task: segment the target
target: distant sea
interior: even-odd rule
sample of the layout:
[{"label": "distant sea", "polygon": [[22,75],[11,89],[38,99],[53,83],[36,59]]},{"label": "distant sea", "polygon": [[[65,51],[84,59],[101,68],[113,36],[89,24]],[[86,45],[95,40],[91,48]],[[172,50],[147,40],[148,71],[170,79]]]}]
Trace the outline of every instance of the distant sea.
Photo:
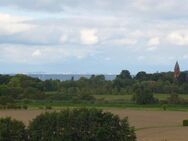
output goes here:
[{"label": "distant sea", "polygon": [[[89,78],[93,75],[87,74],[25,74],[31,77],[38,78],[42,80],[48,80],[50,79],[54,80],[58,80],[62,81],[71,80],[73,76],[74,80],[78,80],[82,77]],[[114,73],[114,75],[108,74],[104,74],[106,80],[114,80],[116,76]]]}]

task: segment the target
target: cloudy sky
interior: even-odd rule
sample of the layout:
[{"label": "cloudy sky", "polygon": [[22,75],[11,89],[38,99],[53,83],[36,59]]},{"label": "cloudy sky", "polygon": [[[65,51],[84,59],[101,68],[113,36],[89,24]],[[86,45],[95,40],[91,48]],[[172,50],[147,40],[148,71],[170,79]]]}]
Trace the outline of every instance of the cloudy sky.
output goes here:
[{"label": "cloudy sky", "polygon": [[182,70],[188,69],[188,0],[96,0],[8,0],[0,0],[0,73],[31,73],[35,72],[56,73],[118,73],[123,69],[129,69],[133,74],[139,71],[155,72],[158,71],[171,71],[177,59]]}]

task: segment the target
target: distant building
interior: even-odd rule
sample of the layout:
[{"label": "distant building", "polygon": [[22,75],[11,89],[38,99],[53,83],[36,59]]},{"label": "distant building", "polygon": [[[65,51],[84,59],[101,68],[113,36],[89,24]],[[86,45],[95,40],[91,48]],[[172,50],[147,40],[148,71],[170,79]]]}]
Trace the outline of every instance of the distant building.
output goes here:
[{"label": "distant building", "polygon": [[177,61],[174,68],[174,78],[175,80],[179,77],[180,73],[180,68],[178,62],[179,61]]}]

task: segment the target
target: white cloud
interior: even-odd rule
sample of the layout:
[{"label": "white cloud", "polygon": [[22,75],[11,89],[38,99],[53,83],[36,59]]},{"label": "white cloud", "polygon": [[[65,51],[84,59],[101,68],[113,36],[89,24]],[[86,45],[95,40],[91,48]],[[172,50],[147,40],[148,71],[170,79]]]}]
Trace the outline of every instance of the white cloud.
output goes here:
[{"label": "white cloud", "polygon": [[11,22],[9,23],[16,22],[23,22],[21,21],[25,20],[29,18],[18,16],[13,16],[9,14],[1,13],[0,14],[0,22],[2,23],[6,23]]},{"label": "white cloud", "polygon": [[152,9],[155,10],[160,10],[158,11],[163,10],[168,10],[174,7],[176,3],[174,0],[167,0],[163,2],[159,0],[151,0],[153,1],[149,0],[138,0],[134,2],[134,5],[141,10],[145,11],[152,10]]},{"label": "white cloud", "polygon": [[138,59],[140,61],[144,60],[146,58],[143,56],[138,56],[137,60]]},{"label": "white cloud", "polygon": [[83,59],[87,57],[94,52],[92,49],[93,48],[86,48],[88,49],[77,47],[79,48],[66,48],[60,47],[38,46],[32,46],[28,47],[21,45],[11,45],[5,44],[7,45],[0,45],[1,50],[0,55],[0,60],[4,62],[18,63],[31,64],[52,63],[56,62],[61,62],[61,63],[66,60],[71,58],[78,59]]},{"label": "white cloud", "polygon": [[23,17],[19,16],[13,16],[9,14],[0,13],[0,35],[8,35],[16,33],[25,31],[29,31],[31,30],[36,26],[26,23],[23,22],[26,21],[30,19],[30,18]]},{"label": "white cloud", "polygon": [[[139,12],[143,14],[150,15],[151,17],[160,16],[160,17],[164,16],[173,17],[175,18],[177,15],[182,16],[186,16],[187,14],[186,10],[187,8],[187,0],[183,0],[179,1],[175,0],[143,0],[136,0],[134,1],[133,2],[133,7],[136,7],[139,11]],[[177,9],[179,10],[176,10]]]},{"label": "white cloud", "polygon": [[153,51],[157,49],[157,46],[150,46],[146,49],[149,51]]},{"label": "white cloud", "polygon": [[68,39],[69,38],[65,35],[61,35],[60,40],[61,45],[62,44],[66,42]]},{"label": "white cloud", "polygon": [[98,43],[99,40],[97,34],[96,36],[97,30],[95,29],[84,29],[80,31],[80,37],[82,44],[88,45],[92,45]]},{"label": "white cloud", "polygon": [[187,55],[183,55],[183,59],[187,60],[188,59],[188,55],[186,54]]},{"label": "white cloud", "polygon": [[116,39],[112,40],[112,43],[116,45],[134,45],[138,42],[137,41],[136,39],[128,38],[125,38],[121,39]]},{"label": "white cloud", "polygon": [[173,32],[171,33],[167,36],[167,40],[171,43],[177,45],[188,45],[188,34],[187,33]]},{"label": "white cloud", "polygon": [[35,50],[32,54],[32,57],[40,57],[42,54],[40,50],[39,49]]},{"label": "white cloud", "polygon": [[[186,56],[182,56],[188,51],[186,47],[179,49],[174,45],[188,45],[188,36],[187,13],[188,1],[184,0],[179,1],[175,0],[134,0],[136,1],[120,0],[117,2],[113,0],[98,0],[90,1],[76,0],[76,6],[75,4],[75,0],[71,1],[65,0],[34,0],[26,1],[16,0],[12,1],[8,0],[0,0],[0,4],[3,10],[11,13],[8,14],[0,13],[0,60],[4,60],[5,64],[12,62],[29,64],[48,63],[62,63],[66,60],[73,63],[83,58],[89,64],[94,65],[96,64],[94,58],[101,58],[101,63],[105,63],[111,58],[108,58],[109,54],[114,56],[113,57],[112,65],[117,65],[116,60],[119,64],[130,63],[130,64],[141,63],[146,69],[148,64],[152,65],[154,61],[159,63],[168,62],[168,57],[173,56],[176,60],[180,58],[186,58]],[[62,65],[71,71],[70,65],[64,64],[66,65]],[[11,7],[12,5],[16,7],[15,9]],[[85,71],[86,67],[81,69]],[[135,1],[139,2],[134,5]],[[4,46],[9,43],[8,47]],[[114,70],[119,68],[113,67]],[[93,45],[93,47],[85,47]],[[96,67],[96,70],[101,69]],[[33,17],[32,19],[27,17]],[[137,61],[145,59],[143,61]],[[81,63],[77,65],[83,65]]]},{"label": "white cloud", "polygon": [[33,50],[31,49],[27,49],[20,47],[16,46],[2,45],[0,47],[1,48],[1,52],[0,53],[1,57],[0,57],[2,62],[8,62],[6,61],[13,63],[28,63],[28,59],[31,58],[31,52],[33,52]]},{"label": "white cloud", "polygon": [[160,44],[160,39],[157,37],[152,37],[154,38],[150,38],[147,44],[149,45],[147,46],[156,46]]},{"label": "white cloud", "polygon": [[107,61],[111,61],[111,58],[110,57],[106,57],[105,60]]},{"label": "white cloud", "polygon": [[134,30],[136,31],[132,31],[130,34],[130,36],[131,36],[135,38],[137,38],[145,36],[145,32],[139,31],[141,30]]},{"label": "white cloud", "polygon": [[173,61],[175,58],[176,57],[170,56],[166,59]]},{"label": "white cloud", "polygon": [[153,51],[156,50],[159,44],[160,44],[160,40],[159,37],[153,37],[149,39],[147,45],[147,49],[145,50],[149,51]]}]

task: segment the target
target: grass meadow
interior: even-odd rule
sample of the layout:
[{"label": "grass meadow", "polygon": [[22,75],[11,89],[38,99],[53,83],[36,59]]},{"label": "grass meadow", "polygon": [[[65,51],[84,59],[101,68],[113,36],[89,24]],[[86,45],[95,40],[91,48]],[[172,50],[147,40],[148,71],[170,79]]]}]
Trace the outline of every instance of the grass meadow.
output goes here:
[{"label": "grass meadow", "polygon": [[[132,95],[94,95],[96,99],[102,99],[110,101],[113,100],[121,100],[130,101],[132,97]],[[154,94],[154,97],[160,100],[164,100],[168,98],[169,96],[169,94]],[[187,95],[185,94],[179,94],[179,97],[181,97],[188,100],[188,93]]]},{"label": "grass meadow", "polygon": [[[164,106],[166,107],[165,110],[170,111],[188,111],[188,105],[184,104],[175,104],[177,105],[169,104],[154,104],[140,105],[136,104],[131,101],[132,95],[94,95],[95,99],[96,97],[96,102],[92,102],[90,101],[86,102],[71,101],[45,100],[38,100],[18,101],[17,104],[20,105],[27,105],[29,109],[60,109],[69,108],[80,107],[78,108],[86,107],[93,108],[110,109],[115,108],[124,109],[128,109],[147,110],[164,111]],[[154,96],[160,100],[164,100],[168,98],[169,96],[169,94],[154,94]],[[185,98],[183,99],[188,99],[188,95],[180,95],[180,97]]]}]

